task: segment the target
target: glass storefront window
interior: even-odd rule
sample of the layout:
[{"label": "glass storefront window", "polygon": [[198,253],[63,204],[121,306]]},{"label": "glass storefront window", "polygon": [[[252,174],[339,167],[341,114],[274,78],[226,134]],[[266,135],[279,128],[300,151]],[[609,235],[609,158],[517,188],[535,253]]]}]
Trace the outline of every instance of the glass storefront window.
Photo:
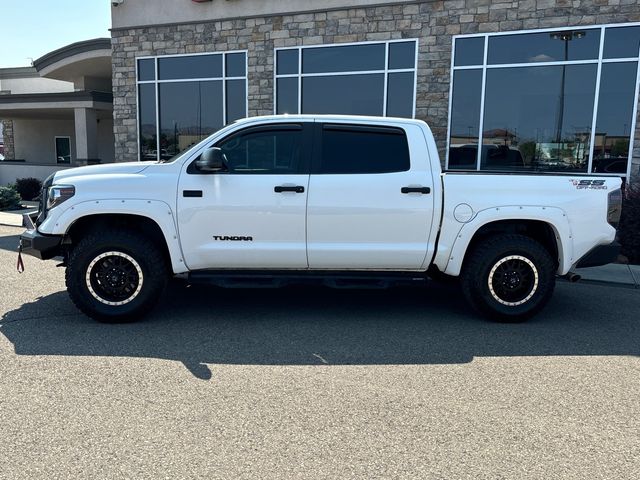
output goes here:
[{"label": "glass storefront window", "polygon": [[453,85],[453,99],[450,118],[451,118],[450,138],[449,169],[460,169],[475,170],[477,165],[477,152],[481,104],[482,70],[460,70],[454,72]]},{"label": "glass storefront window", "polygon": [[[414,114],[415,98],[417,40],[394,41],[341,45],[285,48],[275,50],[276,77],[275,112],[279,114],[289,113],[322,114],[342,114],[392,116],[412,118]],[[299,64],[300,58],[302,62],[301,69]]]},{"label": "glass storefront window", "polygon": [[481,169],[501,170],[576,171],[587,172],[596,80],[597,66],[592,64],[584,65],[520,67],[488,70],[486,79],[485,104],[482,143]]},{"label": "glass storefront window", "polygon": [[605,59],[624,58],[636,58],[640,49],[640,26],[622,27],[608,28],[606,31],[603,56]]},{"label": "glass storefront window", "polygon": [[155,59],[142,59],[138,61],[138,80],[143,81],[155,80]]},{"label": "glass storefront window", "polygon": [[302,89],[302,109],[304,113],[331,114],[347,114],[374,115],[379,116],[383,114],[382,100],[384,93],[384,75],[380,74],[373,75],[355,75],[311,77],[303,78]]},{"label": "glass storefront window", "polygon": [[488,64],[492,65],[497,64],[530,63],[563,61],[594,60],[598,58],[600,35],[600,29],[582,29],[576,30],[558,31],[512,35],[501,35],[490,37],[488,47]]},{"label": "glass storefront window", "polygon": [[187,55],[183,56],[158,58],[158,75],[160,80],[190,79],[199,78],[217,78],[222,76],[222,55]]},{"label": "glass storefront window", "polygon": [[138,104],[139,126],[140,160],[158,160],[157,144],[158,132],[157,134],[156,111],[156,87],[154,83],[147,83],[138,85]]},{"label": "glass storefront window", "polygon": [[483,64],[485,37],[471,37],[469,38],[462,38],[456,41],[455,54],[455,66],[470,66],[481,65]]},{"label": "glass storefront window", "polygon": [[[138,59],[138,105],[140,160],[166,160],[185,150],[227,124],[247,115],[246,59],[246,51],[208,54],[170,56]],[[155,74],[157,68],[157,81]]]},{"label": "glass storefront window", "polygon": [[329,73],[340,72],[384,70],[385,66],[385,43],[373,44],[342,46],[333,46],[321,48],[307,48],[302,50],[302,69],[303,73]]},{"label": "glass storefront window", "polygon": [[632,131],[636,73],[638,67],[637,62],[626,62],[624,63],[607,63],[602,66],[594,147],[593,172],[604,173],[626,173]]},{"label": "glass storefront window", "polygon": [[528,32],[501,33],[455,37],[454,46],[447,169],[499,171],[579,172],[626,175],[629,167],[634,123],[633,114],[637,99],[638,58],[640,47],[640,25],[622,25]]},{"label": "glass storefront window", "polygon": [[277,61],[276,70],[278,74],[298,74],[298,68],[299,54],[298,49],[293,49],[291,50],[281,50],[277,52]]}]

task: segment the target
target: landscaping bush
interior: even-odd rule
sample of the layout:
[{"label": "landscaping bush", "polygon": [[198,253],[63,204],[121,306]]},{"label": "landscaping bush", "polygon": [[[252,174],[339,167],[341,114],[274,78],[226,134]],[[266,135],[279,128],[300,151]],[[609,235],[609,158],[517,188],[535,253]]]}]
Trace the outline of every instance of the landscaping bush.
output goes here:
[{"label": "landscaping bush", "polygon": [[0,210],[7,210],[19,208],[20,204],[20,196],[16,190],[13,186],[9,186],[5,187],[0,186]]},{"label": "landscaping bush", "polygon": [[635,183],[626,187],[624,196],[621,220],[619,230],[619,237],[622,248],[622,254],[626,256],[631,264],[640,264],[640,184]]},{"label": "landscaping bush", "polygon": [[28,201],[32,200],[39,195],[42,187],[42,183],[39,179],[35,178],[20,178],[16,180],[16,189],[19,194],[23,200]]}]

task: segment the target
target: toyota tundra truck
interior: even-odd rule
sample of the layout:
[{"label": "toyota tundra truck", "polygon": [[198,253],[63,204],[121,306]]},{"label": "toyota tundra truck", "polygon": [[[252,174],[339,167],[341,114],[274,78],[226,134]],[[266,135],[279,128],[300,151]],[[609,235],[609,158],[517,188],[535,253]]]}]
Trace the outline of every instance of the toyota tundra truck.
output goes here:
[{"label": "toyota tundra truck", "polygon": [[20,237],[20,250],[44,260],[61,256],[69,295],[79,310],[101,322],[131,321],[142,317],[158,300],[171,276],[224,286],[280,285],[309,282],[338,287],[364,285],[385,286],[398,282],[457,277],[465,298],[478,312],[495,320],[513,322],[531,317],[549,302],[558,276],[573,276],[573,268],[606,264],[617,258],[616,228],[621,212],[621,178],[579,174],[500,174],[480,172],[444,172],[429,125],[419,120],[350,116],[293,116],[252,117],[233,123],[167,161],[105,164],[58,171],[44,182],[37,218],[25,218],[27,229]]}]

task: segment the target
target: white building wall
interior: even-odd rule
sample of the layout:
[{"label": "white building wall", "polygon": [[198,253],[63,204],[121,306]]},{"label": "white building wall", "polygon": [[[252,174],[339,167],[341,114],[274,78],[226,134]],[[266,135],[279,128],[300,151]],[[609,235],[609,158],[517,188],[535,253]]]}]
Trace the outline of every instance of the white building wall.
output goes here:
[{"label": "white building wall", "polygon": [[74,121],[70,119],[66,120],[48,119],[44,120],[24,119],[14,119],[14,128],[15,150],[16,160],[23,160],[33,165],[57,165],[55,153],[55,136],[67,136],[71,137],[71,145],[72,163],[75,158],[75,144]]},{"label": "white building wall", "polygon": [[28,77],[26,78],[10,78],[0,79],[0,90],[4,91],[8,91],[12,94],[44,93],[70,92],[74,91],[74,83],[39,77]]},{"label": "white building wall", "polygon": [[103,163],[110,163],[115,161],[115,149],[113,131],[113,118],[108,118],[104,119],[100,119],[98,125],[97,132],[98,148],[97,152],[102,164]]},{"label": "white building wall", "polygon": [[251,0],[217,1],[200,3],[183,0],[156,0],[152,1],[136,0],[128,0],[112,9],[112,28],[174,23],[192,22],[207,20],[222,20],[230,18],[258,16],[293,13],[346,7],[353,8],[384,4],[404,3],[408,0],[268,0]]}]

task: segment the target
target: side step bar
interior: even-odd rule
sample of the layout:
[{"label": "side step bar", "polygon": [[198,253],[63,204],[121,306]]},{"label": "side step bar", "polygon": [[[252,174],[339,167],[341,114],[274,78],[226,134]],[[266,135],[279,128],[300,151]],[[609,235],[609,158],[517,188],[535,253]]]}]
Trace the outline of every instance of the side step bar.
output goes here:
[{"label": "side step bar", "polygon": [[210,284],[226,288],[276,288],[288,285],[321,285],[333,288],[346,289],[382,289],[400,285],[424,285],[428,280],[427,276],[418,272],[354,272],[302,271],[230,271],[218,270],[214,271],[205,270],[192,272],[188,276],[189,283]]}]

